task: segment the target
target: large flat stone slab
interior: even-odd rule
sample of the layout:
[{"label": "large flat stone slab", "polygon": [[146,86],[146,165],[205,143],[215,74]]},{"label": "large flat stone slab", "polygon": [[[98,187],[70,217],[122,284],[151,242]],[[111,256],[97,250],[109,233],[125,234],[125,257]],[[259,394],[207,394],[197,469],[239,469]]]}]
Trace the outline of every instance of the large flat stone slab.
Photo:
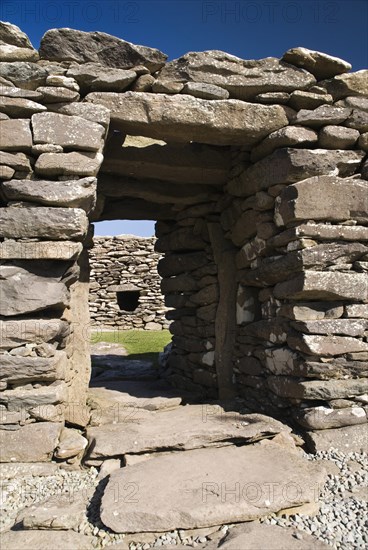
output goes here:
[{"label": "large flat stone slab", "polygon": [[58,181],[42,180],[22,180],[16,179],[5,182],[1,185],[2,190],[5,196],[8,200],[15,201],[21,200],[48,206],[75,208],[81,208],[89,213],[95,205],[97,188],[97,179],[94,177],[88,177],[77,180]]},{"label": "large flat stone slab", "polygon": [[216,50],[201,52],[190,52],[179,58],[168,63],[159,73],[157,83],[164,83],[168,81],[182,83],[189,81],[216,85],[229,91],[231,96],[243,100],[253,98],[260,93],[284,91],[293,91],[297,89],[304,89],[315,82],[313,75],[304,70],[274,58],[269,58],[257,60],[245,60],[230,54]]},{"label": "large flat stone slab", "polygon": [[353,425],[340,428],[328,429],[307,432],[305,435],[306,442],[309,450],[313,452],[324,451],[334,448],[344,453],[349,452],[367,452],[368,430],[368,424],[362,424],[358,425]]},{"label": "large flat stone slab", "polygon": [[167,56],[158,49],[137,45],[131,43],[106,33],[100,32],[86,32],[68,28],[62,28],[48,30],[42,38],[39,52],[41,59],[46,59],[54,61],[60,61],[64,60],[75,61],[78,63],[93,62],[99,62],[108,67],[114,67],[124,69],[128,69],[138,65],[142,65],[148,68],[152,72],[159,70],[165,63]]},{"label": "large flat stone slab", "polygon": [[[16,431],[0,430],[0,462],[46,462],[50,461],[54,450],[57,444],[60,433],[62,427],[62,423],[41,422],[27,425]],[[28,549],[31,546],[27,545]]]},{"label": "large flat stone slab", "polygon": [[80,493],[54,496],[52,496],[38,503],[24,509],[18,514],[17,523],[22,525],[23,529],[31,530],[42,529],[63,530],[61,531],[76,530],[86,517],[87,513],[87,504],[88,500],[86,491],[81,491]]},{"label": "large flat stone slab", "polygon": [[[271,442],[265,442],[253,445],[194,450],[161,457],[115,471],[111,475],[102,500],[101,509],[101,518],[104,524],[117,532],[165,531],[177,528],[196,528],[252,520],[280,510],[315,501],[317,485],[323,483],[325,476],[320,467]],[[129,497],[134,487],[135,494]]]},{"label": "large flat stone slab", "polygon": [[10,239],[8,239],[0,243],[0,260],[20,259],[27,260],[47,259],[48,260],[69,260],[76,259],[81,253],[83,249],[82,243],[69,241],[41,241],[33,242],[17,241]]},{"label": "large flat stone slab", "polygon": [[53,530],[25,530],[23,531],[11,531],[1,534],[1,543],[4,550],[18,550],[21,548],[27,548],[27,550],[56,550],[91,550],[93,538],[73,531],[66,531],[56,532]]},{"label": "large flat stone slab", "polygon": [[201,143],[219,145],[242,145],[249,148],[273,131],[287,125],[288,121],[284,111],[281,106],[267,106],[235,100],[203,100],[185,95],[174,95],[133,92],[121,93],[97,92],[86,95],[86,101],[108,107],[111,112],[111,119],[113,127],[131,135],[141,135],[170,141],[186,142],[193,141]]},{"label": "large flat stone slab", "polygon": [[259,414],[242,415],[235,412],[225,412],[220,406],[200,405],[187,405],[170,411],[153,413],[147,418],[140,419],[135,417],[127,418],[123,424],[110,426],[93,427],[87,429],[87,436],[90,446],[89,458],[97,459],[128,454],[159,451],[164,449],[185,450],[213,446],[222,446],[237,442],[252,442],[275,435],[283,431],[290,432],[290,428],[275,420]]},{"label": "large flat stone slab", "polygon": [[[108,139],[104,154],[105,158],[101,168],[101,173],[119,175],[137,179],[159,180],[172,183],[222,185],[227,181],[230,160],[229,151],[223,148],[196,144],[167,144],[153,140],[128,136],[123,145],[112,136],[112,139]],[[114,187],[108,194],[103,186],[102,192],[111,196],[119,196],[119,184]]]},{"label": "large flat stone slab", "polygon": [[368,218],[368,182],[364,180],[353,180],[346,183],[346,179],[333,176],[315,176],[286,187],[276,201],[275,218],[277,225],[281,226],[304,220],[323,220],[337,222],[351,219],[365,223]]},{"label": "large flat stone slab", "polygon": [[50,309],[63,309],[69,302],[69,294],[67,288],[64,283],[53,277],[43,277],[30,272],[25,269],[18,266],[8,265],[4,265],[0,267],[0,294],[2,298],[0,305],[0,315],[7,316],[17,315]]},{"label": "large flat stone slab", "polygon": [[39,238],[55,240],[83,240],[88,228],[88,219],[84,210],[79,208],[47,207],[32,207],[22,208],[9,206],[0,210],[0,236],[7,238]]},{"label": "large flat stone slab", "polygon": [[66,337],[69,333],[69,325],[66,321],[56,318],[45,319],[40,318],[38,319],[8,320],[0,320],[0,349],[7,350],[29,343],[41,344],[42,342],[59,341]]},{"label": "large flat stone slab", "polygon": [[66,355],[64,351],[60,350],[55,352],[55,356],[50,358],[34,356],[24,357],[4,354],[0,354],[0,379],[2,382],[13,383],[45,382],[52,382],[58,379],[62,379],[65,375],[66,371]]}]

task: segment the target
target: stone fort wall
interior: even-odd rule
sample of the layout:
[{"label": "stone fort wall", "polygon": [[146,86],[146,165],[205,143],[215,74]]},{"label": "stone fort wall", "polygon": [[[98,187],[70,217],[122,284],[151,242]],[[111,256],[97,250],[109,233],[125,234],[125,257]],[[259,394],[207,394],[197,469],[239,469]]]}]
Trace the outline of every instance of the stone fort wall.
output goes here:
[{"label": "stone fort wall", "polygon": [[163,295],[160,288],[160,277],[157,271],[157,267],[160,256],[154,249],[156,239],[139,237],[132,235],[121,235],[113,237],[94,237],[94,245],[89,252],[90,268],[90,283],[89,306],[92,327],[117,328],[121,330],[137,329],[154,330],[161,330],[169,327],[169,321],[165,318],[166,308]]},{"label": "stone fort wall", "polygon": [[367,425],[368,313],[368,139],[367,70],[352,72],[350,63],[302,47],[288,50],[281,59],[243,60],[221,51],[192,52],[168,63],[166,55],[156,49],[137,46],[103,33],[88,33],[67,29],[52,29],[44,35],[39,52],[33,49],[27,37],[13,25],[1,24],[0,103],[0,419],[1,461],[43,461],[64,456],[60,448],[71,426],[87,426],[89,419],[87,392],[90,375],[89,342],[89,223],[112,219],[156,219],[156,252],[163,256],[157,264],[174,342],[165,373],[172,384],[207,399],[241,397],[249,407],[288,419],[299,430],[304,429],[313,445],[331,442],[337,428],[350,440],[365,441]]}]

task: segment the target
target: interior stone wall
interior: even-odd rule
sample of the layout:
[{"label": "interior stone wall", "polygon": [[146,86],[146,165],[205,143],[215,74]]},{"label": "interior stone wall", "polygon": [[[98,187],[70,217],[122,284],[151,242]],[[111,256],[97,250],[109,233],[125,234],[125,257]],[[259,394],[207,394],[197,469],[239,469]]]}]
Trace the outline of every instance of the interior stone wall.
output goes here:
[{"label": "interior stone wall", "polygon": [[243,60],[222,52],[192,52],[170,63],[160,51],[133,45],[105,34],[56,29],[47,32],[37,53],[20,30],[2,23],[2,60],[0,64],[0,361],[0,440],[2,461],[41,461],[64,457],[59,448],[72,426],[84,427],[90,418],[86,399],[90,365],[87,292],[89,276],[85,250],[92,248],[90,222],[109,219],[156,219],[156,252],[163,256],[158,267],[174,343],[165,374],[172,383],[204,399],[242,397],[248,407],[280,416],[308,431],[311,440],[327,430],[349,426],[364,436],[367,420],[368,324],[368,164],[367,71],[350,72],[351,66],[343,60],[301,48],[290,49],[281,59]]},{"label": "interior stone wall", "polygon": [[[168,309],[164,303],[164,298],[160,288],[160,277],[157,271],[157,264],[161,256],[154,251],[155,237],[147,238],[130,235],[121,235],[113,237],[94,237],[94,247],[89,250],[90,270],[90,283],[89,306],[92,327],[117,328],[124,330],[134,329],[157,330],[168,329],[169,322],[164,315]],[[117,292],[134,291],[139,292],[139,298],[137,306],[134,310],[120,308],[117,299]]]}]

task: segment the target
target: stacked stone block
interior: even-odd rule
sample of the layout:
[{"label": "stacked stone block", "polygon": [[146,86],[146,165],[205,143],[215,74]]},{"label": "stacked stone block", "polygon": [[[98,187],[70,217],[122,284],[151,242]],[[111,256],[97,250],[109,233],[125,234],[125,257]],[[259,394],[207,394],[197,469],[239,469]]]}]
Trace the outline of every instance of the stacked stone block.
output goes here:
[{"label": "stacked stone block", "polygon": [[[168,309],[164,303],[164,298],[160,289],[160,277],[157,271],[157,264],[161,256],[154,251],[155,238],[146,238],[129,235],[122,235],[113,237],[94,237],[94,246],[90,251],[90,296],[89,301],[92,327],[98,327],[125,330],[133,329],[156,330],[168,329],[169,323],[164,314]],[[118,305],[117,292],[139,292],[139,297],[136,308],[130,311]]]}]

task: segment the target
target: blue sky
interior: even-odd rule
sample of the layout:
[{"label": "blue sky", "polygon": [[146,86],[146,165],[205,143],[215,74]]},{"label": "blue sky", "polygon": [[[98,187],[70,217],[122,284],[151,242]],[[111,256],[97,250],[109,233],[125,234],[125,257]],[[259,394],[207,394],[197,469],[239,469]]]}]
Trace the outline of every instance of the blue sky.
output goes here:
[{"label": "blue sky", "polygon": [[[322,51],[345,59],[353,64],[353,71],[368,67],[368,2],[363,0],[200,0],[5,0],[0,0],[0,19],[17,24],[30,38],[37,49],[42,36],[48,29],[58,27],[69,27],[87,31],[104,31],[134,43],[158,48],[166,53],[171,60],[187,52],[214,49],[223,50],[246,59],[257,59],[270,56],[280,57],[290,47],[301,46]],[[146,235],[153,234],[153,222],[127,222],[105,222],[96,225],[96,234],[132,233]]]}]

